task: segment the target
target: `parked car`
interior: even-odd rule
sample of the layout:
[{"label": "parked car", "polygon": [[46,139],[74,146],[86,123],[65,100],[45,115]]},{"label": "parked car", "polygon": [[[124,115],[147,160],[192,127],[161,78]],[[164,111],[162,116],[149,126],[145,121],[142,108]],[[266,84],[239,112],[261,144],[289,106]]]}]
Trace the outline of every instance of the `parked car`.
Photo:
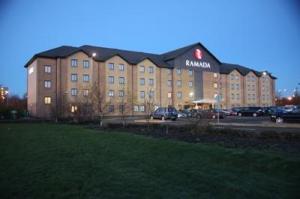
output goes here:
[{"label": "parked car", "polygon": [[230,111],[230,115],[233,116],[237,116],[238,115],[238,111],[241,109],[238,107],[233,107]]},{"label": "parked car", "polygon": [[230,116],[231,114],[231,110],[227,109],[222,109],[221,112],[223,112],[226,116]]},{"label": "parked car", "polygon": [[264,115],[263,114],[263,112],[261,108],[262,107],[242,107],[237,113],[238,116],[251,116],[255,117]]},{"label": "parked car", "polygon": [[222,119],[226,117],[224,112],[221,111],[223,110],[211,109],[209,110],[198,110],[194,111],[193,117],[197,118],[210,119],[217,119],[219,114],[219,119]]},{"label": "parked car", "polygon": [[277,109],[277,111],[271,115],[271,121],[273,121],[277,123],[288,122],[300,122],[300,106],[296,106],[291,110],[287,110],[283,108],[281,108]]},{"label": "parked car", "polygon": [[158,108],[150,115],[151,119],[158,119],[165,120],[170,119],[174,121],[178,118],[178,114],[177,110],[173,107],[160,107]]}]

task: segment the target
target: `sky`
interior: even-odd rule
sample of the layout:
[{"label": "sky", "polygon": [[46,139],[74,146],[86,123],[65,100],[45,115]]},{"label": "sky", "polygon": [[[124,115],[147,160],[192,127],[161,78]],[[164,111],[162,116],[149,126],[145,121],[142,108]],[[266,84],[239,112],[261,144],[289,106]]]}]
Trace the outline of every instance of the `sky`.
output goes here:
[{"label": "sky", "polygon": [[186,0],[151,0],[147,1],[139,0],[9,0],[0,0],[0,84],[9,88],[11,94],[23,95],[27,88],[27,82],[26,71],[24,67],[25,63],[36,53],[63,45],[80,46],[84,44],[155,53],[161,53],[194,43],[200,42],[222,62],[238,64],[252,68],[259,71],[268,71],[278,78],[276,82],[276,90],[288,89],[281,94],[288,96],[300,84],[300,1],[294,0]]}]

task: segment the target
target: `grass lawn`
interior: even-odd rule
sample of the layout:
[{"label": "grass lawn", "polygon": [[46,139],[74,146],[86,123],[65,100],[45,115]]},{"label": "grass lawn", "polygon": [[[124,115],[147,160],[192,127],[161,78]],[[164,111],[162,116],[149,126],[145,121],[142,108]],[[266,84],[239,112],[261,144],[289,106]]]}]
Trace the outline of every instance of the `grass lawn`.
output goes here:
[{"label": "grass lawn", "polygon": [[194,144],[170,140],[156,139],[131,134],[114,132],[103,132],[87,129],[81,126],[46,124],[0,124],[0,198],[36,198],[40,199],[55,198],[189,198],[299,198],[300,157],[296,155],[282,154],[278,152],[258,151],[251,149],[230,149],[210,144]]}]

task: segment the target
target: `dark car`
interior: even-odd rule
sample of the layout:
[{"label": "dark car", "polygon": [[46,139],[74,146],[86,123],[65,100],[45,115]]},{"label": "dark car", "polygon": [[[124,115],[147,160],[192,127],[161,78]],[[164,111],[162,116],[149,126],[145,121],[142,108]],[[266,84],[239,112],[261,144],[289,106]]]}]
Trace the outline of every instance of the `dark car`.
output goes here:
[{"label": "dark car", "polygon": [[163,120],[170,119],[174,121],[178,118],[178,114],[176,109],[173,107],[160,107],[157,109],[150,115],[152,119],[159,119]]},{"label": "dark car", "polygon": [[237,116],[238,115],[238,111],[241,109],[238,107],[233,107],[230,111],[230,115],[233,116]]},{"label": "dark car", "polygon": [[271,121],[273,121],[277,123],[288,122],[300,122],[300,106],[296,106],[293,110],[289,111],[291,110],[288,111],[283,108],[278,108],[276,112],[274,112],[271,116]]},{"label": "dark car", "polygon": [[211,109],[209,110],[194,110],[193,113],[193,117],[200,119],[200,118],[207,119],[217,119],[219,115],[219,119],[222,119],[226,117],[224,112],[221,111],[223,110]]},{"label": "dark car", "polygon": [[238,116],[251,116],[255,117],[264,115],[263,114],[263,112],[261,108],[262,107],[242,107],[237,113]]}]

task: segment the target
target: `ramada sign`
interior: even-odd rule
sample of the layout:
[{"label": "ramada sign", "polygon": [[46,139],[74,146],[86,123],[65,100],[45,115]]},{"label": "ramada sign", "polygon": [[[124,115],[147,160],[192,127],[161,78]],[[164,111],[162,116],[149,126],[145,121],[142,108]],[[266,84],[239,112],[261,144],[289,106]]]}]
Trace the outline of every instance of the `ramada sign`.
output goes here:
[{"label": "ramada sign", "polygon": [[[186,62],[186,66],[193,67],[206,68],[210,69],[211,67],[210,68],[210,63],[202,61],[192,61],[187,59]],[[201,50],[199,49],[195,49],[194,54],[193,54],[195,58],[195,59],[200,60],[202,59],[203,55]]]}]

